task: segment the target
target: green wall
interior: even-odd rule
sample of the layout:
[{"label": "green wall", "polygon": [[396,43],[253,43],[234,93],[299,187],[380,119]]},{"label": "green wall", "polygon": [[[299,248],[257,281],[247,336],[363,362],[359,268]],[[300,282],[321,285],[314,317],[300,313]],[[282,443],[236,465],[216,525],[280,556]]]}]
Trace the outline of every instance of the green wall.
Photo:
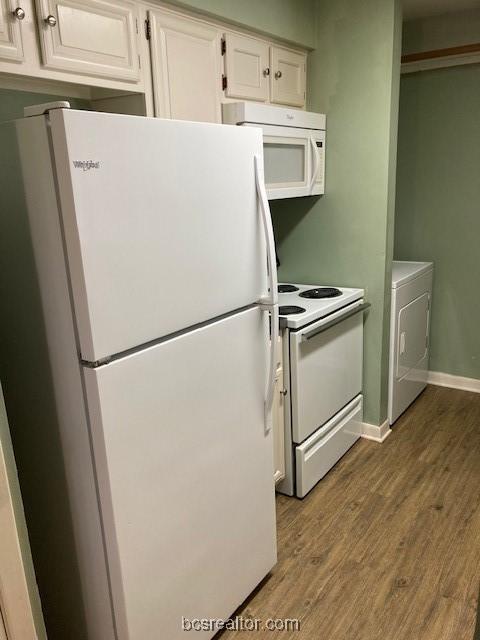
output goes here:
[{"label": "green wall", "polygon": [[427,18],[408,21],[404,25],[402,50],[404,54],[447,48],[480,42],[480,9],[466,11],[444,14]]},{"label": "green wall", "polygon": [[395,239],[395,258],[411,260],[433,260],[435,264],[433,300],[431,322],[431,370],[480,379],[480,293],[480,65],[467,65],[402,76],[401,85]]},{"label": "green wall", "polygon": [[275,230],[281,263],[280,278],[291,281],[332,284],[366,288],[366,299],[373,304],[365,323],[365,363],[364,367],[365,421],[378,425],[385,420],[387,407],[387,371],[389,316],[389,286],[392,254],[396,140],[401,22],[400,10],[394,0],[322,0],[317,7],[317,32],[318,48],[309,56],[309,109],[327,113],[327,142],[326,193],[323,197],[272,202]]},{"label": "green wall", "polygon": [[252,28],[265,33],[300,44],[308,48],[314,48],[316,44],[315,35],[315,0],[254,0],[173,0],[176,4],[212,15],[248,28]]},{"label": "green wall", "polygon": [[83,109],[89,107],[89,102],[85,100],[73,99],[66,96],[56,96],[38,93],[12,90],[0,89],[0,123],[6,121],[23,117],[23,108],[26,106],[61,100],[68,100],[73,108]]}]

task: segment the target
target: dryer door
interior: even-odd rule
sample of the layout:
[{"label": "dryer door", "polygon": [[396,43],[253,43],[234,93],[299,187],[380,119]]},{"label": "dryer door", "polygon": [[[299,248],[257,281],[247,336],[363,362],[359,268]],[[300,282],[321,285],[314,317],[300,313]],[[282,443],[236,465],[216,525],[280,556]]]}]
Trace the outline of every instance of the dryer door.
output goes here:
[{"label": "dryer door", "polygon": [[399,313],[397,344],[397,367],[396,376],[398,380],[410,373],[414,380],[426,379],[426,356],[428,352],[429,316],[430,302],[430,294],[426,292],[401,309]]}]

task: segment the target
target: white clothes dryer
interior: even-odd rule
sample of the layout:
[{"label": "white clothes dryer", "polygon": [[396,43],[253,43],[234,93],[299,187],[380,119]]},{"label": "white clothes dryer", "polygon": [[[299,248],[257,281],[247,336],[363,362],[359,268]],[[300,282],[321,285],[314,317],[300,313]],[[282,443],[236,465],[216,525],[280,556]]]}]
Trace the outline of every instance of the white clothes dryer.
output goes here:
[{"label": "white clothes dryer", "polygon": [[428,373],[430,317],[433,279],[433,262],[424,262],[393,261],[392,286],[389,376],[389,400],[388,415],[389,423],[393,424],[397,419],[417,397],[426,386]]}]

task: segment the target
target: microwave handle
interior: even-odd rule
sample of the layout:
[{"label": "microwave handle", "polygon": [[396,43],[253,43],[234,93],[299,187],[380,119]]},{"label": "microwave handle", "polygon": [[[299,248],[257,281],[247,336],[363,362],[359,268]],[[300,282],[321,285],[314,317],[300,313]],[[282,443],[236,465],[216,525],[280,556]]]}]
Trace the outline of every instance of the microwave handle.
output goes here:
[{"label": "microwave handle", "polygon": [[254,162],[256,189],[260,205],[267,249],[267,261],[269,276],[269,294],[261,299],[259,303],[263,310],[270,313],[270,356],[268,372],[268,377],[264,407],[265,427],[265,433],[268,434],[272,428],[272,410],[275,387],[276,365],[276,354],[279,331],[279,318],[276,256],[272,220],[264,182],[262,158],[255,153]]},{"label": "microwave handle", "polygon": [[310,142],[312,150],[312,154],[314,162],[314,167],[312,173],[310,185],[309,189],[312,191],[314,185],[317,178],[320,166],[320,160],[316,140],[311,135]]}]

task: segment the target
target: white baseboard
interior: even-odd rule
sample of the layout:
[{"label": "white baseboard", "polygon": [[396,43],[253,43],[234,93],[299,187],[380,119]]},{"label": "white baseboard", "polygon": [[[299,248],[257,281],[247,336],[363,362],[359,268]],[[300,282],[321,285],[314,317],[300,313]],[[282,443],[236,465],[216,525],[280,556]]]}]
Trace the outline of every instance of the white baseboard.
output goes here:
[{"label": "white baseboard", "polygon": [[458,376],[440,372],[429,371],[427,379],[428,384],[473,392],[480,393],[480,380],[476,379]]},{"label": "white baseboard", "polygon": [[392,433],[387,419],[383,424],[379,426],[367,423],[362,423],[362,432],[361,437],[366,439],[380,443],[384,442],[388,436]]}]

